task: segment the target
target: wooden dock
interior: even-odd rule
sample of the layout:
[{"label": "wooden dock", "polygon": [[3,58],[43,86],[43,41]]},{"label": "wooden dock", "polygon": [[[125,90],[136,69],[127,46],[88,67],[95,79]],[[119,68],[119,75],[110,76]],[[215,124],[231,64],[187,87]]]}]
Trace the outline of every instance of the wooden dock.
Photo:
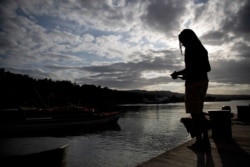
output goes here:
[{"label": "wooden dock", "polygon": [[250,166],[250,124],[246,124],[241,122],[234,121],[232,123],[232,139],[227,141],[220,139],[216,139],[216,140],[212,138],[212,130],[209,131],[210,136],[211,150],[206,152],[190,150],[187,146],[191,145],[194,141],[194,139],[183,144],[158,156],[138,165],[137,167],[241,167]]}]

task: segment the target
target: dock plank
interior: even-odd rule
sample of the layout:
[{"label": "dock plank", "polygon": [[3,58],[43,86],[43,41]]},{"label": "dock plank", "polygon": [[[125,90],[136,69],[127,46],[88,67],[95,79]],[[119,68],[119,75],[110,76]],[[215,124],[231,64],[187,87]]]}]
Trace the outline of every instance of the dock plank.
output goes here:
[{"label": "dock plank", "polygon": [[227,167],[231,167],[250,166],[250,124],[246,124],[233,120],[232,123],[232,139],[228,140],[216,139],[212,138],[212,133],[213,132],[209,131],[211,147],[211,151],[204,152],[200,151],[196,151],[188,149],[187,146],[192,144],[195,140],[193,139],[177,147],[147,161],[136,166],[139,167],[165,167],[163,166],[172,167],[190,167],[194,166],[199,167],[220,167],[224,166]]}]

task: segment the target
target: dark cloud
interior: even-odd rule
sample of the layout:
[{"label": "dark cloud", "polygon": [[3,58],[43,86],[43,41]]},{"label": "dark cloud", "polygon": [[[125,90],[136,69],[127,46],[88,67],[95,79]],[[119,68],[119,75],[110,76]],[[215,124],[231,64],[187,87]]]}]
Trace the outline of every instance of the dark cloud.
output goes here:
[{"label": "dark cloud", "polygon": [[237,52],[238,56],[239,59],[243,59],[244,60],[249,61],[250,57],[250,48],[248,44],[247,46],[247,42],[243,41],[239,42],[238,42],[233,45],[231,49],[236,52]]},{"label": "dark cloud", "polygon": [[185,7],[186,1],[179,0],[175,0],[163,1],[151,0],[153,1],[149,1],[144,14],[141,18],[144,23],[149,27],[157,31],[163,32],[165,33],[170,32],[173,30],[179,30],[179,27],[180,19],[182,15],[185,11]]},{"label": "dark cloud", "polygon": [[250,16],[249,18],[250,14],[250,1],[246,1],[246,3],[240,10],[236,15],[236,16],[233,20],[235,21],[233,25],[234,28],[239,31],[243,33],[249,33],[250,31]]},{"label": "dark cloud", "polygon": [[210,79],[210,81],[214,82],[232,84],[232,83],[237,84],[248,84],[250,83],[250,79],[249,74],[250,68],[249,63],[250,65],[250,58],[246,59],[240,60],[219,60],[211,62],[212,71],[209,73]]},{"label": "dark cloud", "polygon": [[[167,51],[163,50],[161,51],[150,51],[148,54],[151,56],[145,55],[141,55],[142,60],[137,62],[119,63],[117,63],[105,66],[99,66],[95,67],[95,66],[83,68],[86,69],[84,70],[88,69],[94,72],[97,72],[94,70],[99,69],[100,72],[101,71],[107,72],[117,69],[115,70],[122,71],[126,70],[133,71],[138,71],[140,72],[144,70],[154,70],[158,71],[161,70],[172,69],[176,67],[176,55],[177,55],[176,51]],[[158,57],[152,57],[152,55],[157,55],[160,54],[164,54],[164,56]],[[179,54],[178,52],[178,56],[180,56]],[[105,69],[102,68],[106,67],[105,68]]]},{"label": "dark cloud", "polygon": [[[245,3],[235,15],[229,15],[224,23],[223,27],[222,27],[224,31],[236,33],[234,34],[238,35],[246,35],[246,33],[249,38],[250,36],[249,37],[250,29],[250,1],[245,1]],[[226,8],[225,10],[227,10]]]},{"label": "dark cloud", "polygon": [[207,3],[209,1],[207,0],[194,0],[194,3],[198,4],[203,3]]},{"label": "dark cloud", "polygon": [[49,72],[45,71],[47,72],[37,69],[26,69],[22,68],[22,69],[14,67],[6,67],[5,70],[7,71],[11,71],[12,73],[25,75],[29,75],[29,76],[34,78],[37,79],[51,78],[55,77],[53,73]]},{"label": "dark cloud", "polygon": [[[163,53],[166,55],[163,57],[157,57],[149,59],[146,58],[145,60],[138,62],[119,63],[115,63],[110,65],[100,66],[94,66],[78,68],[83,72],[89,72],[93,74],[88,77],[80,78],[77,79],[78,83],[84,84],[85,83],[93,83],[111,87],[119,89],[138,89],[154,84],[165,84],[172,81],[169,74],[165,71],[183,68],[176,64],[176,59],[173,57],[176,56],[176,52],[164,51],[158,51],[157,54]],[[165,76],[162,76],[150,79],[142,77],[142,73],[146,73],[150,71],[161,72],[166,72]],[[148,57],[144,55],[143,58]]]},{"label": "dark cloud", "polygon": [[202,36],[201,39],[204,43],[211,45],[220,45],[229,40],[227,39],[229,38],[227,34],[228,33],[226,33],[222,31],[209,31],[209,32]]}]

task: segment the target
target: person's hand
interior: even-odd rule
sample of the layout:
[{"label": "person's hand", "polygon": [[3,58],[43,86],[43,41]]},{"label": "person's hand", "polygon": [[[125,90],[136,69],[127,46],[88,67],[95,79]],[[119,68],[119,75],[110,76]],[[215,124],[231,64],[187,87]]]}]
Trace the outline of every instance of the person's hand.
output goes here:
[{"label": "person's hand", "polygon": [[172,79],[177,79],[178,77],[177,72],[175,70],[171,75]]}]

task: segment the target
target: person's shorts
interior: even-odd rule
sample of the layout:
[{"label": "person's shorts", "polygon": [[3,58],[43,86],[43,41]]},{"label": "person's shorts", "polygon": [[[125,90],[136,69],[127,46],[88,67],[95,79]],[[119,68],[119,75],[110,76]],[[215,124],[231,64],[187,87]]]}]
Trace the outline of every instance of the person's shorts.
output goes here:
[{"label": "person's shorts", "polygon": [[189,113],[193,113],[193,114],[202,112],[203,108],[203,105],[205,98],[208,86],[208,81],[199,81],[189,84],[185,85],[185,104],[186,112]]}]

